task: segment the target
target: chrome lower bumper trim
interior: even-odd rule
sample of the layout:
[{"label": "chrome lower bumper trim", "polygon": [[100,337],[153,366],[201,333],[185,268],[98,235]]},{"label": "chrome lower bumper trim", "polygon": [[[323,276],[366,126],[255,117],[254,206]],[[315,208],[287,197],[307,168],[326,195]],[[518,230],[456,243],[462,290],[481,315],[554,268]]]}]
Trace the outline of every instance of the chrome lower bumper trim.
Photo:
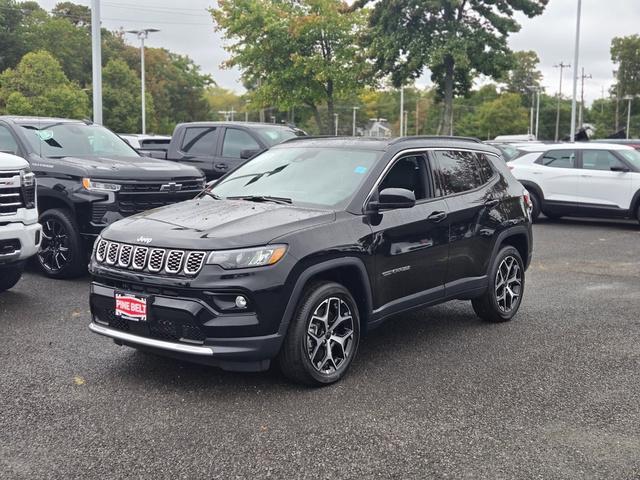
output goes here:
[{"label": "chrome lower bumper trim", "polygon": [[213,356],[214,352],[212,347],[186,345],[177,343],[158,340],[131,334],[97,324],[92,322],[88,327],[92,332],[118,340],[155,348],[189,354],[207,356]]}]

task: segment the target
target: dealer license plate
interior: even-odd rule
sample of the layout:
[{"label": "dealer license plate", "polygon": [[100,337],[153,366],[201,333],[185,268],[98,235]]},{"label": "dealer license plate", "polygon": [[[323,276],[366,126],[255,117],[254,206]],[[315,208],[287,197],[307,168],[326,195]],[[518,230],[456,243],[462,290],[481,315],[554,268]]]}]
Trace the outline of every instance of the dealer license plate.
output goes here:
[{"label": "dealer license plate", "polygon": [[139,296],[127,293],[115,292],[115,316],[128,320],[135,321],[147,321],[147,298],[143,296]]}]

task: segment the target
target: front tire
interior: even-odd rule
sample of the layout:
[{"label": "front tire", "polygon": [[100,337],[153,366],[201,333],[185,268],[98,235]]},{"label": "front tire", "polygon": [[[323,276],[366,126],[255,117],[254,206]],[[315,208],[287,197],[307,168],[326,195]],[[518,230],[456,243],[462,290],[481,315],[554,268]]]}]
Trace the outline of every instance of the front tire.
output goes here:
[{"label": "front tire", "polygon": [[85,250],[76,221],[68,210],[60,209],[49,209],[42,213],[39,220],[43,229],[41,245],[37,257],[40,270],[48,277],[59,279],[75,278],[82,275],[86,270],[86,259]]},{"label": "front tire", "polygon": [[21,278],[25,266],[21,265],[12,265],[8,267],[3,267],[0,271],[0,293],[10,289],[16,285]]},{"label": "front tire", "polygon": [[489,286],[486,292],[480,297],[472,300],[472,305],[475,312],[482,320],[489,322],[505,322],[511,320],[517,312],[521,303],[525,285],[525,273],[523,261],[517,249],[511,246],[505,246],[498,253],[494,260],[489,273]]},{"label": "front tire", "polygon": [[312,284],[306,288],[295,315],[292,319],[278,359],[281,370],[286,377],[295,382],[313,386],[321,386],[333,383],[341,379],[347,371],[357,352],[360,336],[360,321],[357,306],[350,292],[343,286],[334,282],[320,282]]}]

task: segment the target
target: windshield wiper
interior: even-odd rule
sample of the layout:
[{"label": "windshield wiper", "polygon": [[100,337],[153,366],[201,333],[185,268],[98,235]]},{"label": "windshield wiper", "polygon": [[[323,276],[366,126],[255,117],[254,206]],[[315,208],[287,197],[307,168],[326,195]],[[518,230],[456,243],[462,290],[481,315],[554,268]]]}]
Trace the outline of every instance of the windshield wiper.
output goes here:
[{"label": "windshield wiper", "polygon": [[247,195],[245,196],[237,196],[227,197],[227,199],[232,200],[243,200],[257,202],[271,202],[281,204],[292,204],[292,199],[284,197],[267,196],[259,195]]}]

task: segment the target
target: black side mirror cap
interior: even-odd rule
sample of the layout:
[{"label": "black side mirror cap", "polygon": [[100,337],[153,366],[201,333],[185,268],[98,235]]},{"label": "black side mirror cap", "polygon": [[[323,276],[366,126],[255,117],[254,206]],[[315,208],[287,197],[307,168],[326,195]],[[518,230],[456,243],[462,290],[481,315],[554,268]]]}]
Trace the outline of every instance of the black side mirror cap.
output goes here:
[{"label": "black side mirror cap", "polygon": [[241,150],[240,154],[240,158],[243,159],[249,159],[261,152],[260,150],[252,149],[247,149],[245,150]]},{"label": "black side mirror cap", "polygon": [[374,211],[395,209],[408,208],[412,208],[416,202],[414,192],[407,189],[399,188],[386,188],[381,191],[378,196],[378,199],[370,202],[367,207],[367,210]]},{"label": "black side mirror cap", "polygon": [[630,169],[628,167],[624,166],[614,166],[610,168],[611,171],[618,172],[623,172],[625,173],[630,171]]}]

